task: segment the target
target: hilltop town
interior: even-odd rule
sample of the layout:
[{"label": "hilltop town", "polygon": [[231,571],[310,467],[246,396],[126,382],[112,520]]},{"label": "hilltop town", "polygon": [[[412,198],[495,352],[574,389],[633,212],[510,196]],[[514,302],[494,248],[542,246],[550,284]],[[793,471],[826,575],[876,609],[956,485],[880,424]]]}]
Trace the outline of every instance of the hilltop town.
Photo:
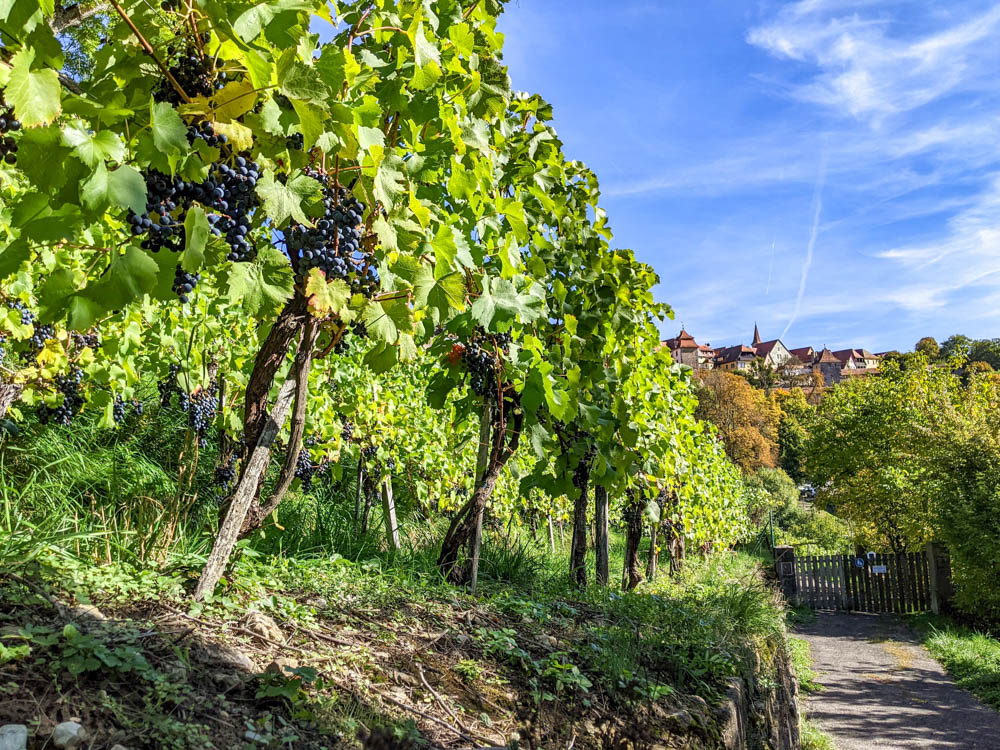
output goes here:
[{"label": "hilltop town", "polygon": [[707,344],[699,344],[683,327],[677,336],[663,341],[662,346],[667,347],[675,361],[701,371],[717,369],[731,372],[772,371],[778,382],[803,385],[832,385],[849,378],[864,377],[878,374],[882,356],[861,348],[854,348],[832,351],[828,347],[818,350],[811,346],[790,349],[779,339],[763,341],[756,323],[751,346],[743,345],[715,348]]}]

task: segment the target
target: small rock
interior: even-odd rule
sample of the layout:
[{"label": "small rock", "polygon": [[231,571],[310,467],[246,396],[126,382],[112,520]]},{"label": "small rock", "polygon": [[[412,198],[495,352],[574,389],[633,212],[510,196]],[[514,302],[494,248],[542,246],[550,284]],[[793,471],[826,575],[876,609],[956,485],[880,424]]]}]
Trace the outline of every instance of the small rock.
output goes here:
[{"label": "small rock", "polygon": [[284,640],[282,632],[275,620],[267,615],[256,611],[252,611],[245,617],[245,625],[246,629],[258,636],[266,640],[275,641],[280,643]]},{"label": "small rock", "polygon": [[459,645],[463,646],[467,644],[471,641],[471,637],[469,635],[462,633],[455,636],[456,641]]},{"label": "small rock", "polygon": [[326,609],[328,605],[328,601],[326,598],[319,596],[315,597],[312,597],[306,600],[306,603],[311,606],[318,610]]},{"label": "small rock", "polygon": [[552,636],[545,634],[539,634],[538,639],[542,644],[552,648],[558,647],[558,643],[557,639]]},{"label": "small rock", "polygon": [[110,750],[127,750],[129,749],[120,744],[114,744],[116,745],[112,746]]},{"label": "small rock", "polygon": [[88,622],[102,622],[107,620],[107,617],[95,606],[91,604],[79,604],[67,608],[67,612],[71,617]]},{"label": "small rock", "polygon": [[25,725],[14,724],[10,724],[0,727],[0,750],[25,750],[27,744],[28,730]]},{"label": "small rock", "polygon": [[72,721],[66,721],[56,725],[51,736],[52,741],[55,746],[61,748],[76,748],[84,742],[86,737],[86,733],[83,727],[79,723]]},{"label": "small rock", "polygon": [[221,666],[229,667],[246,671],[254,671],[255,667],[250,657],[241,651],[225,644],[217,643],[205,644],[200,655],[204,661]]}]

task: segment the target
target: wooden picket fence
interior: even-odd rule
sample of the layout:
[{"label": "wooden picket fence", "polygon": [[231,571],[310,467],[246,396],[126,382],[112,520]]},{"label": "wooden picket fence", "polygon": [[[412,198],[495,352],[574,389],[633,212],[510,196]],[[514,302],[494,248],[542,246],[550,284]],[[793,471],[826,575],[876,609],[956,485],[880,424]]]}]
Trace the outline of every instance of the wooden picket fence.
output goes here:
[{"label": "wooden picket fence", "polygon": [[834,609],[878,613],[902,613],[926,611],[931,608],[931,600],[928,558],[923,552],[899,554],[877,554],[873,556],[858,557],[851,555],[821,555],[796,557],[794,561],[795,601],[819,609]]}]

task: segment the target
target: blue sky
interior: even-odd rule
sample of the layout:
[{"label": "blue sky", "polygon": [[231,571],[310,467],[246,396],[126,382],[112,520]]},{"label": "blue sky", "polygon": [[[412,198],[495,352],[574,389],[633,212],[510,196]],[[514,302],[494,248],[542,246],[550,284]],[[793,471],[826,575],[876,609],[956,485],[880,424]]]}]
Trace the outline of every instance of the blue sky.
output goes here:
[{"label": "blue sky", "polygon": [[618,246],[631,248],[661,274],[657,298],[672,305],[677,318],[662,325],[664,335],[674,335],[682,322],[701,344],[748,343],[756,320],[765,338],[781,337],[788,346],[866,347],[872,350],[910,349],[921,335],[1000,337],[1000,2],[901,2],[813,0],[750,3],[715,0],[511,0],[500,26],[507,35],[505,56],[515,89],[540,93],[555,106],[555,124],[570,156],[587,162],[598,174]]}]

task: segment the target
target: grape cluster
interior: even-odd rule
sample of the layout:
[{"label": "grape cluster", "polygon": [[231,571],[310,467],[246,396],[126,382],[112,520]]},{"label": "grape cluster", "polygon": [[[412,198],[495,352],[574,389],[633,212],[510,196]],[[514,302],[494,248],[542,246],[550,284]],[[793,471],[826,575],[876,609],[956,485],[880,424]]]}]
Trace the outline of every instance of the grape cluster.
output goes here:
[{"label": "grape cluster", "polygon": [[342,439],[345,441],[349,441],[352,439],[354,432],[354,426],[351,421],[345,420],[342,427]]},{"label": "grape cluster", "polygon": [[142,402],[137,399],[132,399],[126,402],[120,395],[116,395],[113,405],[112,417],[115,424],[120,424],[126,420],[130,412],[140,416],[143,414],[144,408]]},{"label": "grape cluster", "polygon": [[470,386],[477,395],[484,397],[495,395],[499,370],[496,354],[482,345],[489,340],[477,337],[467,344],[462,354],[463,360],[470,374]]},{"label": "grape cluster", "polygon": [[3,102],[2,96],[0,96],[0,157],[6,163],[10,165],[16,164],[18,147],[17,142],[8,133],[15,132],[21,130],[21,123],[16,119],[10,107]]},{"label": "grape cluster", "polygon": [[[198,50],[189,45],[182,47],[171,45],[167,49],[167,61],[169,72],[188,96],[208,96],[223,85],[224,75],[213,76],[211,60],[200,54]],[[154,93],[156,101],[165,101],[175,105],[183,103],[179,93],[168,79],[163,79]]]},{"label": "grape cluster", "polygon": [[29,325],[33,323],[35,319],[33,314],[24,303],[17,299],[9,299],[6,303],[8,309],[17,310],[20,314],[21,325]]},{"label": "grape cluster", "polygon": [[230,455],[226,463],[217,465],[214,472],[213,484],[223,492],[225,492],[229,490],[236,478],[237,474],[235,466],[237,459],[235,453]]},{"label": "grape cluster", "polygon": [[189,396],[181,391],[179,402],[181,407],[188,415],[189,426],[199,437],[200,444],[204,444],[204,434],[214,418],[218,410],[219,402],[217,395],[217,385],[213,383],[206,389],[198,390]]},{"label": "grape cluster", "polygon": [[362,457],[365,459],[370,459],[377,454],[377,446],[366,446],[362,451]]},{"label": "grape cluster", "polygon": [[572,481],[574,486],[578,489],[584,487],[589,477],[590,469],[590,464],[596,454],[596,448],[592,443],[583,457],[576,467]]},{"label": "grape cluster", "polygon": [[254,251],[248,239],[251,223],[251,215],[258,203],[255,187],[259,178],[260,168],[256,162],[241,155],[237,155],[232,166],[225,163],[216,163],[206,184],[211,185],[213,202],[209,205],[219,212],[208,217],[216,236],[224,235],[230,249],[228,260],[235,262],[251,261]]},{"label": "grape cluster", "polygon": [[197,125],[190,125],[187,130],[187,140],[193,145],[195,140],[199,138],[203,140],[208,146],[213,147],[224,145],[228,142],[228,137],[224,134],[216,134],[212,126],[209,122],[203,122]]},{"label": "grape cluster", "polygon": [[76,347],[81,348],[86,348],[97,349],[100,345],[99,336],[94,332],[83,334],[76,332],[72,332],[71,335],[72,340]]},{"label": "grape cluster", "polygon": [[361,224],[365,206],[344,188],[335,188],[326,184],[325,175],[317,170],[307,170],[306,173],[324,185],[323,195],[324,213],[312,227],[294,222],[285,233],[286,248],[300,279],[312,268],[319,268],[328,280],[341,279],[348,283],[353,293],[370,297],[379,289],[380,279],[371,253],[362,248]]},{"label": "grape cluster", "polygon": [[32,335],[29,342],[34,352],[40,352],[44,347],[46,341],[55,338],[55,331],[52,325],[41,325],[35,324]]},{"label": "grape cluster", "polygon": [[201,278],[200,274],[192,274],[183,270],[182,266],[178,264],[175,270],[175,276],[172,288],[179,298],[182,303],[187,303],[189,299],[188,295],[192,292]]},{"label": "grape cluster", "polygon": [[303,492],[308,492],[311,490],[313,477],[318,468],[313,464],[308,447],[303,447],[300,451],[296,463],[294,477],[301,480]]},{"label": "grape cluster", "polygon": [[158,382],[157,386],[160,396],[160,402],[163,407],[168,406],[171,400],[172,395],[181,392],[176,382],[176,377],[179,371],[179,364],[170,365],[169,375],[164,379]]},{"label": "grape cluster", "polygon": [[294,133],[286,138],[286,142],[287,148],[291,150],[302,150],[304,147],[304,137],[302,133]]},{"label": "grape cluster", "polygon": [[53,407],[43,404],[39,410],[39,420],[43,425],[52,422],[65,426],[70,425],[74,416],[79,412],[84,403],[84,399],[79,390],[83,377],[83,371],[75,367],[70,373],[55,378],[56,389],[62,394],[63,399],[60,405]]},{"label": "grape cluster", "polygon": [[[258,203],[255,188],[260,172],[258,164],[238,154],[233,161],[233,167],[223,161],[213,164],[207,180],[199,183],[185,180],[178,176],[172,178],[152,168],[146,173],[147,201],[145,213],[141,215],[130,212],[127,219],[135,236],[146,235],[140,246],[155,253],[164,248],[177,252],[183,251],[184,219],[187,211],[195,201],[209,208],[208,219],[214,235],[224,236],[230,247],[229,260],[244,261],[252,258],[252,249],[247,238],[250,229],[251,215]],[[204,126],[198,136],[215,138],[210,126]]]}]

